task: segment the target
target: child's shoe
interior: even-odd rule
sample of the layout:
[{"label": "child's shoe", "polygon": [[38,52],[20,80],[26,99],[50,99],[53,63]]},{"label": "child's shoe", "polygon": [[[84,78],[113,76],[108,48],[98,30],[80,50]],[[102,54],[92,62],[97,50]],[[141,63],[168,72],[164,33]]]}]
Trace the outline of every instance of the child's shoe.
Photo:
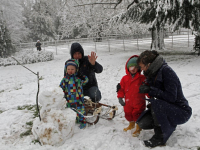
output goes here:
[{"label": "child's shoe", "polygon": [[129,122],[129,126],[128,127],[123,129],[124,132],[125,130],[125,132],[134,128],[135,126],[135,122],[133,121],[131,122]]},{"label": "child's shoe", "polygon": [[86,123],[84,124],[80,124],[80,129],[85,129],[86,127]]},{"label": "child's shoe", "polygon": [[134,137],[138,137],[140,133],[141,129],[142,130],[138,125],[139,124],[136,124],[136,128],[135,132],[133,132],[132,136]]}]

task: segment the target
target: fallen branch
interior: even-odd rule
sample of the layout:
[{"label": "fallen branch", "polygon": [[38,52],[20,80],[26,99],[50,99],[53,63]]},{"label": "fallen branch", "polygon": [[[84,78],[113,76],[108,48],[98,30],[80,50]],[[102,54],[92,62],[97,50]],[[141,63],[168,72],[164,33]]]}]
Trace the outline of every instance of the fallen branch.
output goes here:
[{"label": "fallen branch", "polygon": [[38,115],[41,122],[40,112],[38,102],[39,88],[39,72],[37,72],[37,74],[31,70],[20,63],[17,59],[12,56],[11,58],[13,58],[16,62],[17,60],[17,63],[25,68],[30,71],[34,74],[37,75],[38,87],[38,89],[36,97],[36,102],[38,113]]}]

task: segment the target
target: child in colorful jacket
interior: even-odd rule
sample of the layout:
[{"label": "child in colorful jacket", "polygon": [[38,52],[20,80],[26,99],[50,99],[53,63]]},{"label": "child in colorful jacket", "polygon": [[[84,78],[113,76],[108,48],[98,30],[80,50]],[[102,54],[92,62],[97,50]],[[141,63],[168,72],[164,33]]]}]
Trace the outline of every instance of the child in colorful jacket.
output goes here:
[{"label": "child in colorful jacket", "polygon": [[88,77],[86,76],[82,76],[80,80],[79,76],[78,78],[77,75],[79,65],[78,61],[75,59],[69,59],[69,60],[65,62],[65,67],[64,69],[65,75],[61,81],[60,83],[60,87],[63,89],[64,94],[67,101],[67,107],[71,108],[75,108],[76,110],[80,112],[81,113],[77,113],[76,122],[79,123],[80,123],[80,129],[82,129],[86,127],[86,121],[83,115],[85,115],[84,98],[82,85],[85,85],[88,81]]},{"label": "child in colorful jacket", "polygon": [[[130,57],[126,63],[125,67],[126,75],[122,77],[121,81],[120,82],[120,87],[117,91],[117,96],[121,105],[124,106],[125,118],[129,121],[129,125],[126,129],[125,127],[124,130],[125,132],[134,128],[135,127],[135,123],[141,114],[145,109],[146,107],[145,98],[145,94],[141,93],[139,93],[139,88],[145,80],[145,76],[140,74],[142,73],[141,72],[137,64],[137,60],[138,56],[136,55],[134,55]],[[139,136],[141,130],[139,126],[136,123],[136,129],[133,133],[132,136],[135,137]],[[123,98],[125,98],[125,102],[124,103]]]}]

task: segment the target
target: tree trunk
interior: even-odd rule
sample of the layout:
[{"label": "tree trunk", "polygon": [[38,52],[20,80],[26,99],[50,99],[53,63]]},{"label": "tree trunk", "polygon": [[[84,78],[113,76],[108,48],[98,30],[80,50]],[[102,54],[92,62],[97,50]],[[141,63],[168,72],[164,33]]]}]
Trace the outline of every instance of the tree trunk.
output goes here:
[{"label": "tree trunk", "polygon": [[158,39],[157,34],[157,29],[154,25],[152,29],[151,28],[152,41],[151,46],[151,50],[157,50],[158,43],[157,45],[158,42],[157,39]]},{"label": "tree trunk", "polygon": [[151,30],[152,40],[151,46],[151,50],[163,50],[165,49],[164,40],[164,26],[159,23],[156,24],[156,26],[155,24]]},{"label": "tree trunk", "polygon": [[159,50],[164,50],[165,49],[164,40],[164,28],[162,24],[158,26],[158,46]]}]

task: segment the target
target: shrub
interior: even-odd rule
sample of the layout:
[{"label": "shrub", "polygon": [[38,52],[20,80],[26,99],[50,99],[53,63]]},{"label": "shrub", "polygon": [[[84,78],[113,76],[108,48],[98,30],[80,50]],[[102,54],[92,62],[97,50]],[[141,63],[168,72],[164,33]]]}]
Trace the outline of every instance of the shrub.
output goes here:
[{"label": "shrub", "polygon": [[[30,64],[34,63],[41,62],[49,61],[54,59],[54,56],[52,52],[42,51],[21,51],[17,53],[16,53],[14,57],[22,64]],[[18,64],[13,58],[9,57],[7,58],[0,58],[0,66],[18,65],[16,64]]]}]

